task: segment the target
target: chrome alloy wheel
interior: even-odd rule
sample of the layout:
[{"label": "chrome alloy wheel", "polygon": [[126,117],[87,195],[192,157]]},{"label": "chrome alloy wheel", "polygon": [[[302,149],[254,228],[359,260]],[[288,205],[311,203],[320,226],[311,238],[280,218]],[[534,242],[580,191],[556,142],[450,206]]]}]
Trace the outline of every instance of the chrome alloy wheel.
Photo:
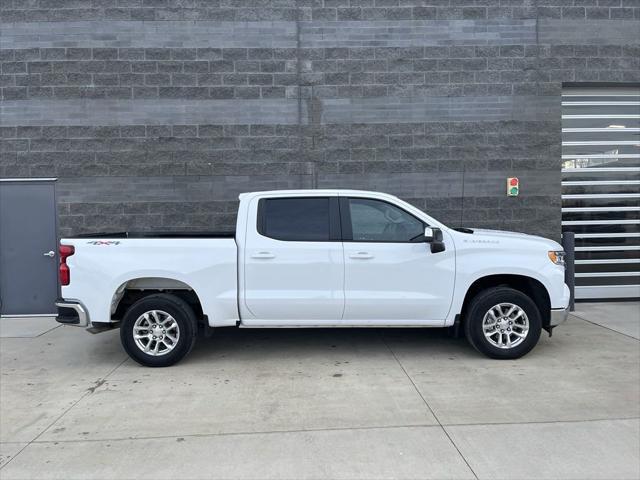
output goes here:
[{"label": "chrome alloy wheel", "polygon": [[483,318],[483,332],[487,340],[494,346],[503,349],[508,349],[516,347],[526,339],[529,329],[529,320],[524,310],[515,304],[509,303],[500,303],[490,308]]},{"label": "chrome alloy wheel", "polygon": [[133,326],[133,335],[136,346],[146,354],[153,356],[162,356],[172,351],[177,344],[180,337],[180,330],[177,322],[171,315],[164,311],[160,310],[152,310],[144,313],[138,317]]}]

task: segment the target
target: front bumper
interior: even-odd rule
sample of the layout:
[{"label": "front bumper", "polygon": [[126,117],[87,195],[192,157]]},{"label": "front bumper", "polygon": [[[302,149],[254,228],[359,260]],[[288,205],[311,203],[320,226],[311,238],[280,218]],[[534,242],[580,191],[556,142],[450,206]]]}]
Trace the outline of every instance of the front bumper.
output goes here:
[{"label": "front bumper", "polygon": [[559,309],[551,309],[550,314],[550,321],[549,326],[554,327],[566,321],[569,313],[569,306]]},{"label": "front bumper", "polygon": [[89,314],[85,307],[79,301],[73,300],[59,299],[54,303],[58,309],[58,314],[56,318],[56,321],[62,324],[83,327],[89,327],[90,325]]}]

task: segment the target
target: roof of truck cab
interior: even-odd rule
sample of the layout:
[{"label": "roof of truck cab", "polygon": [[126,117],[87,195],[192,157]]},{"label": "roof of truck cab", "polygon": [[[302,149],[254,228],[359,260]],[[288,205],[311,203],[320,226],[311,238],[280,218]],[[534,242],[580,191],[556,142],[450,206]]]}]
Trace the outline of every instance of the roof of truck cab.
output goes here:
[{"label": "roof of truck cab", "polygon": [[315,196],[345,196],[364,197],[390,200],[393,199],[405,205],[403,207],[421,218],[430,225],[440,227],[448,230],[448,227],[414,206],[400,199],[396,196],[382,192],[360,190],[344,189],[293,189],[291,190],[278,190],[249,192],[240,194],[238,199],[245,201],[264,196],[285,196],[289,195],[294,196],[302,196],[306,195]]},{"label": "roof of truck cab", "polygon": [[396,197],[393,195],[382,192],[345,189],[294,189],[290,190],[276,190],[251,192],[243,193],[238,196],[240,200],[257,196],[268,195],[294,195],[296,196],[308,194],[317,195],[330,195],[379,196]]}]

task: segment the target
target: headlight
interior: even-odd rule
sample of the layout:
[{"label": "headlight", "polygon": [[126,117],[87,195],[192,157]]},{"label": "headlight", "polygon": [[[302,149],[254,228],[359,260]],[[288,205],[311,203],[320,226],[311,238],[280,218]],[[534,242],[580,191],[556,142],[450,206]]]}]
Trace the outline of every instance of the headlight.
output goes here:
[{"label": "headlight", "polygon": [[548,256],[549,258],[554,264],[564,266],[565,264],[565,252],[563,251],[548,251]]}]

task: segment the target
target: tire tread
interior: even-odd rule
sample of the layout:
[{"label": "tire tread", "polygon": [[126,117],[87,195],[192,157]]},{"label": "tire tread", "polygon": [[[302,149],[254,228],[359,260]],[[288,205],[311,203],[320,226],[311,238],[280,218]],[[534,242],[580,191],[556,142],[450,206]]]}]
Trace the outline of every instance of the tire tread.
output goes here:
[{"label": "tire tread", "polygon": [[[193,310],[187,302],[175,295],[164,293],[156,293],[144,297],[139,300],[129,307],[123,318],[120,335],[122,344],[125,350],[131,358],[141,365],[151,367],[163,367],[173,365],[190,353],[194,346],[197,338],[198,324],[196,316]],[[136,319],[130,318],[130,314],[146,303],[150,303],[148,309],[163,309],[162,303],[167,303],[172,307],[180,312],[184,321],[188,322],[190,326],[184,334],[182,331],[183,339],[185,334],[190,332],[190,338],[186,338],[187,343],[183,346],[178,346],[179,351],[175,354],[172,351],[165,356],[155,357],[146,355],[135,346],[130,344],[130,339],[125,337],[131,333],[129,325]]]},{"label": "tire tread", "polygon": [[[534,301],[524,293],[520,291],[507,286],[499,286],[486,289],[480,292],[471,300],[464,323],[465,336],[472,347],[479,352],[494,359],[514,359],[519,358],[527,354],[536,345],[541,333],[541,315]],[[496,297],[495,303],[499,303],[504,300],[498,300],[497,298],[506,296],[518,296],[524,304],[519,306],[524,309],[528,309],[527,314],[529,318],[530,327],[528,336],[522,344],[509,350],[498,350],[487,342],[483,337],[480,339],[474,329],[476,322],[481,322],[485,312],[477,312],[478,308],[486,301],[492,297]]]}]

